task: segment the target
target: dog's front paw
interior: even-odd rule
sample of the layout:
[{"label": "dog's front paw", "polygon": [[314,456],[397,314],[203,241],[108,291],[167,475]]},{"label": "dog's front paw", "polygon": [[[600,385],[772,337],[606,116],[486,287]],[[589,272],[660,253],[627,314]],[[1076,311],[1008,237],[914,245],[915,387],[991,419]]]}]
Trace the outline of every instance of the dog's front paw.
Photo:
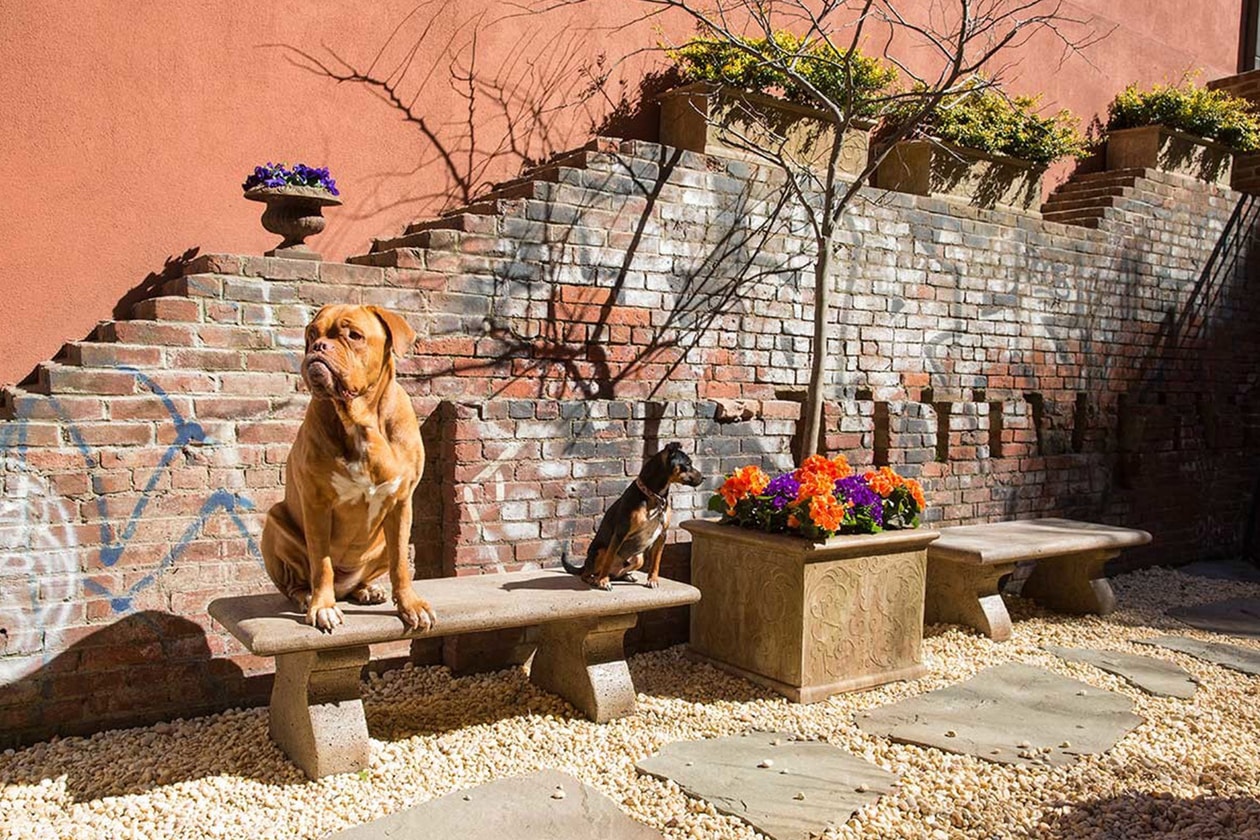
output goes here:
[{"label": "dog's front paw", "polygon": [[335,627],[340,626],[344,620],[343,612],[332,602],[325,604],[316,599],[312,599],[306,610],[306,619],[307,623],[326,633],[331,633]]},{"label": "dog's front paw", "polygon": [[409,592],[405,594],[396,593],[395,598],[400,619],[408,629],[426,631],[431,629],[436,625],[437,615],[428,602]]},{"label": "dog's front paw", "polygon": [[347,595],[348,600],[361,605],[372,605],[385,603],[389,596],[385,588],[378,583],[362,584]]},{"label": "dog's front paw", "polygon": [[645,585],[649,588],[655,589],[659,588],[659,576],[653,575],[649,575],[645,583]]}]

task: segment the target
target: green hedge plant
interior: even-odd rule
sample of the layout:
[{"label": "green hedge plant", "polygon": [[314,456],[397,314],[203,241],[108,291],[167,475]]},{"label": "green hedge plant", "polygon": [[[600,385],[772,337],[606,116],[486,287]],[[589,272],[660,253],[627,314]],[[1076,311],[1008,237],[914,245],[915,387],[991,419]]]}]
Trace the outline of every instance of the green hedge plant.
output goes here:
[{"label": "green hedge plant", "polygon": [[1260,152],[1260,120],[1249,101],[1220,90],[1211,90],[1185,82],[1177,86],[1161,85],[1142,91],[1135,85],[1127,86],[1109,105],[1108,132],[1159,124],[1171,129],[1214,141],[1239,152]]},{"label": "green hedge plant", "polygon": [[888,89],[897,77],[895,69],[856,50],[851,56],[835,49],[825,41],[807,42],[787,32],[775,32],[772,39],[748,39],[736,44],[714,38],[698,37],[679,48],[668,52],[686,81],[718,83],[749,91],[780,96],[796,103],[816,107],[823,105],[815,94],[784,71],[784,65],[790,66],[823,96],[854,116],[869,118],[876,115]]},{"label": "green hedge plant", "polygon": [[[916,126],[910,137],[929,137],[943,142],[989,154],[1019,159],[1040,165],[1047,165],[1058,159],[1071,156],[1079,157],[1086,153],[1086,142],[1078,127],[1078,121],[1067,109],[1045,117],[1038,113],[1039,97],[1008,97],[984,79],[977,79],[960,91],[945,96],[936,108]],[[906,118],[921,108],[920,91],[916,90],[904,105],[893,109],[889,116],[889,126],[895,126],[899,118]]]}]

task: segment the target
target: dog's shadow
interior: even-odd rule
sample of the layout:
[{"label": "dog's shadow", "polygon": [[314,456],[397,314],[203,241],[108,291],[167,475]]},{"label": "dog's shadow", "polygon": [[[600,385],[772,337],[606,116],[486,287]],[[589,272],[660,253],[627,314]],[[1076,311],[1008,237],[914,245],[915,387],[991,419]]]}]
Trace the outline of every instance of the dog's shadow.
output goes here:
[{"label": "dog's shadow", "polygon": [[[563,576],[557,575],[553,577],[538,578],[505,583],[500,587],[504,591],[531,590],[540,591],[570,591],[577,592],[602,591],[591,586],[578,577],[569,575]],[[643,577],[632,580],[623,581],[615,580],[611,581],[614,588],[644,586]]]}]

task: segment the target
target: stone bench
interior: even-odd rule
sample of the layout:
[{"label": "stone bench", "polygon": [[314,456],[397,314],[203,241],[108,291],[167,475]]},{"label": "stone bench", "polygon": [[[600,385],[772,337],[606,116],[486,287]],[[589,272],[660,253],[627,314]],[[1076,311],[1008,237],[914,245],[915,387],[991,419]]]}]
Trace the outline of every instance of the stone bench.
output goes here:
[{"label": "stone bench", "polygon": [[1021,561],[1034,560],[1038,563],[1020,593],[1058,612],[1107,615],[1115,609],[1115,597],[1104,573],[1104,564],[1126,548],[1148,543],[1152,537],[1145,531],[1064,519],[1050,518],[940,528],[940,538],[926,547],[928,564],[925,621],[929,623],[955,623],[973,627],[998,642],[1008,639],[1011,633],[1010,617],[999,592],[999,583]]},{"label": "stone bench", "polygon": [[596,590],[563,571],[544,570],[420,581],[416,587],[438,612],[438,626],[427,632],[405,630],[391,603],[372,606],[341,604],[346,622],[329,635],[307,625],[288,599],[276,593],[221,598],[210,603],[209,613],[255,655],[276,658],[276,674],[270,702],[270,736],[310,778],[365,769],[369,764],[370,746],[360,692],[361,670],[369,662],[369,644],[419,637],[440,637],[480,631],[532,627],[537,645],[529,677],[537,685],[564,698],[598,723],[634,713],[635,693],[624,655],[623,636],[637,622],[637,613],[698,602],[701,592],[688,585],[661,578],[658,590],[638,584],[615,584],[611,592]]}]

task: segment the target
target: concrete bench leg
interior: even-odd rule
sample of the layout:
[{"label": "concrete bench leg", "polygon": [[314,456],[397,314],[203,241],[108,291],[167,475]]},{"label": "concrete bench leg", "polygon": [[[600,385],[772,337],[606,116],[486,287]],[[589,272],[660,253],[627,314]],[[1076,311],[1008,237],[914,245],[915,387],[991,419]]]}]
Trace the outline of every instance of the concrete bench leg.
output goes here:
[{"label": "concrete bench leg", "polygon": [[538,627],[535,636],[538,645],[530,671],[531,681],[542,689],[561,696],[598,724],[633,714],[636,708],[636,695],[625,659],[623,641],[625,631],[636,624],[637,613],[589,619],[555,622]]},{"label": "concrete bench leg", "polygon": [[939,559],[929,559],[926,585],[925,618],[926,623],[952,623],[973,627],[994,641],[1005,641],[1011,636],[1011,623],[1008,611],[999,592],[1000,579],[1014,570],[1015,563],[984,565],[961,563]]},{"label": "concrete bench leg", "polygon": [[1071,614],[1091,614],[1106,615],[1115,610],[1116,600],[1112,589],[1104,574],[1104,563],[1119,554],[1117,550],[1079,554],[1039,561],[1021,590],[1021,594],[1053,610]]},{"label": "concrete bench leg", "polygon": [[276,672],[270,706],[270,733],[272,738],[293,761],[312,779],[338,773],[353,772],[369,767],[370,753],[367,727],[360,692],[361,671],[370,659],[369,647],[365,645],[338,649],[283,654],[276,657]]}]

